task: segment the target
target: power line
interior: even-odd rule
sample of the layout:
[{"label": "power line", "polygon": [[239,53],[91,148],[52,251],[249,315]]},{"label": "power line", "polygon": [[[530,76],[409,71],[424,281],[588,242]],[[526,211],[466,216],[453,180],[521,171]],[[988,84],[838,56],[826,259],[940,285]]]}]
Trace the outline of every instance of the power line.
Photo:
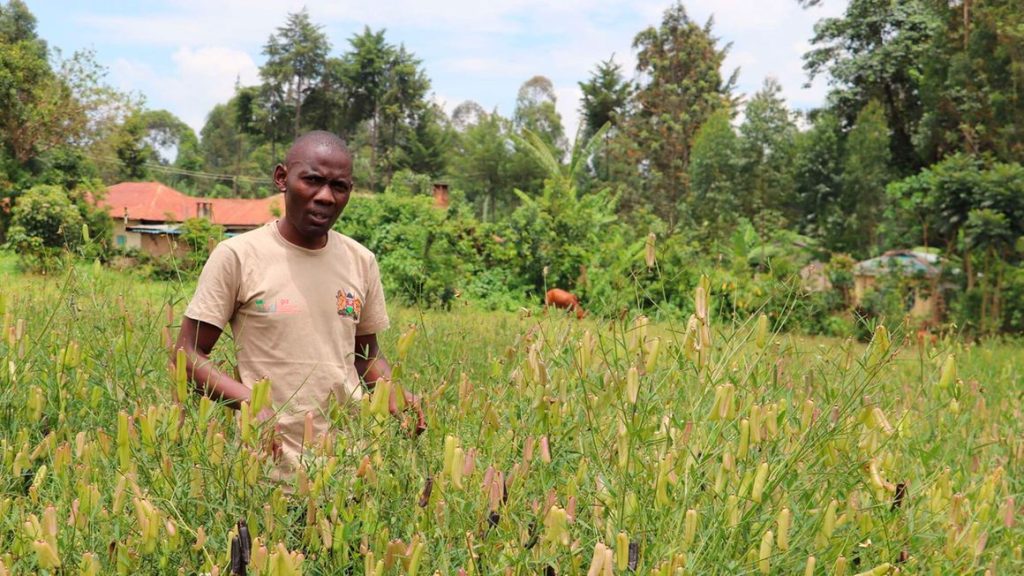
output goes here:
[{"label": "power line", "polygon": [[[259,177],[216,173],[188,170],[183,168],[165,165],[148,161],[141,164],[146,167],[167,174],[188,176],[210,180],[229,181],[235,181],[247,183],[269,185],[273,185],[273,179],[266,177]],[[125,167],[128,163],[119,158],[107,156],[94,155],[85,153],[83,155],[96,161],[118,164]]]}]

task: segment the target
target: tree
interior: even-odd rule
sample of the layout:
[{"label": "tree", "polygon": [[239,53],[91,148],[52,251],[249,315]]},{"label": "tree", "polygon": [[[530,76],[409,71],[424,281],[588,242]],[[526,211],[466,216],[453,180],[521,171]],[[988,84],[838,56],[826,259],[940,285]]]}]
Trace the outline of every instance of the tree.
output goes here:
[{"label": "tree", "polygon": [[847,212],[842,198],[843,190],[841,179],[842,170],[841,127],[838,118],[828,110],[815,114],[812,126],[797,136],[795,147],[794,184],[797,202],[801,212],[795,222],[800,232],[818,239],[830,250],[843,251],[844,247]]},{"label": "tree", "polygon": [[469,128],[477,124],[487,116],[487,113],[480,104],[472,100],[468,100],[461,103],[454,108],[451,115],[451,125],[459,132],[464,132]]},{"label": "tree", "polygon": [[1024,82],[1024,13],[1016,0],[967,1],[954,5],[934,0],[934,8],[945,24],[936,35],[923,70],[922,87],[923,116],[920,124],[918,138],[922,157],[930,164],[958,151],[970,154],[993,154],[1002,161],[1024,161],[1024,95],[1019,88]]},{"label": "tree", "polygon": [[528,130],[538,135],[554,153],[557,158],[565,151],[566,141],[560,115],[556,110],[557,99],[552,82],[546,77],[538,75],[531,78],[520,86],[517,96],[513,119],[513,126],[518,131]]},{"label": "tree", "polygon": [[827,71],[833,89],[830,95],[832,105],[848,127],[852,125],[860,111],[873,99],[882,103],[891,135],[890,145],[892,162],[903,175],[913,171],[922,165],[912,141],[923,112],[921,97],[921,79],[931,43],[939,24],[936,14],[925,0],[909,0],[898,2],[887,0],[850,0],[843,17],[823,19],[816,24],[812,50],[805,55],[805,68],[812,79]]},{"label": "tree", "polygon": [[35,31],[35,18],[21,1],[13,0],[6,5],[0,6],[0,137],[6,151],[17,164],[23,166],[35,157],[58,146],[72,142],[84,132],[87,119],[85,109],[76,98],[68,81],[60,74],[80,71],[81,67],[73,66],[74,60],[88,58],[86,53],[73,56],[70,64],[60,66],[56,72],[49,63],[46,43],[37,37]]},{"label": "tree", "polygon": [[[794,215],[793,166],[794,144],[797,131],[793,116],[781,96],[782,87],[775,79],[770,77],[765,80],[763,87],[751,98],[746,107],[744,120],[739,129],[740,136],[739,147],[742,197],[738,201],[744,215],[756,222],[761,222],[768,210],[792,219]],[[763,221],[758,230],[762,237],[767,236]]]},{"label": "tree", "polygon": [[588,140],[607,124],[613,128],[606,133],[600,152],[595,152],[594,156],[590,159],[595,176],[606,181],[611,181],[612,148],[609,143],[626,111],[627,106],[632,93],[632,86],[622,77],[621,66],[614,63],[613,57],[600,63],[592,73],[588,81],[578,83],[583,93],[580,110],[582,114],[583,124],[577,138]]},{"label": "tree", "polygon": [[458,139],[457,150],[452,162],[454,187],[465,192],[467,201],[474,203],[483,220],[494,220],[497,213],[508,211],[514,205],[515,199],[511,191],[517,183],[511,178],[513,149],[508,133],[508,121],[495,112],[485,114],[474,123],[464,128]]},{"label": "tree", "polygon": [[285,24],[278,28],[276,34],[271,34],[262,52],[268,58],[260,70],[260,75],[274,115],[287,111],[291,112],[294,137],[298,137],[302,129],[302,106],[309,92],[319,81],[324,72],[326,61],[331,45],[321,26],[312,24],[308,11],[304,8],[296,13],[289,13]]},{"label": "tree", "polygon": [[642,203],[652,206],[656,214],[670,222],[675,220],[679,202],[688,194],[689,184],[686,174],[694,138],[702,125],[716,110],[728,106],[735,77],[723,81],[720,69],[729,47],[718,48],[716,38],[711,35],[711,19],[702,27],[690,20],[683,5],[679,1],[667,9],[658,28],[651,27],[639,33],[634,39],[633,46],[637,51],[637,71],[642,79],[634,96],[636,110],[625,124],[623,140],[627,148],[625,155],[627,162],[641,167],[640,178],[632,187],[637,192],[626,199],[626,205]]},{"label": "tree", "polygon": [[515,138],[517,146],[528,153],[545,175],[543,192],[535,197],[528,195],[517,189],[520,204],[506,222],[501,233],[516,251],[517,276],[527,279],[541,293],[546,286],[574,288],[582,270],[596,258],[601,241],[602,234],[615,219],[615,199],[607,189],[595,193],[580,195],[577,186],[577,178],[586,160],[604,136],[600,131],[587,142],[577,141],[567,164],[563,164],[560,157],[556,156],[543,136],[527,129]]},{"label": "tree", "polygon": [[891,179],[889,133],[882,105],[876,101],[872,101],[861,112],[847,138],[842,174],[842,184],[845,200],[843,206],[851,225],[843,248],[850,252],[864,254],[880,244],[877,232],[885,207],[885,188]]},{"label": "tree", "polygon": [[415,136],[414,132],[420,122],[428,121],[428,107],[425,97],[431,85],[421,67],[421,61],[402,46],[395,47],[386,41],[384,29],[374,33],[368,28],[350,39],[351,50],[340,58],[336,70],[338,85],[342,86],[346,97],[346,125],[352,128],[366,122],[371,157],[370,162],[369,186],[373,189],[380,187],[379,171],[383,171],[385,185],[396,168],[400,147],[409,148]]},{"label": "tree", "polygon": [[607,124],[613,124],[617,122],[625,110],[628,101],[631,95],[631,86],[622,76],[620,65],[615,63],[614,56],[606,61],[602,61],[592,73],[589,80],[578,83],[583,94],[580,110],[584,121],[583,130],[583,138],[588,139]]},{"label": "tree", "polygon": [[740,213],[739,208],[741,196],[739,139],[731,124],[731,110],[724,108],[713,113],[702,126],[695,139],[691,154],[689,173],[692,199],[683,214],[698,225],[708,225],[716,234],[724,234],[734,223]]}]

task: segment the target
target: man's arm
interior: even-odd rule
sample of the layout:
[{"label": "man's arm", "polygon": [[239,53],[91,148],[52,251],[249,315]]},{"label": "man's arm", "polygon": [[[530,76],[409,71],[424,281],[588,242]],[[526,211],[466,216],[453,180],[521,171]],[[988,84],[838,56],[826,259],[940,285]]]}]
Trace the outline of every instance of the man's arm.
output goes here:
[{"label": "man's arm", "polygon": [[368,389],[372,390],[380,378],[391,379],[391,369],[389,364],[380,349],[375,333],[355,336],[355,366],[357,373],[366,385]]},{"label": "man's arm", "polygon": [[224,402],[229,406],[237,409],[242,401],[250,400],[250,390],[233,378],[221,371],[209,357],[222,332],[217,326],[184,316],[175,347],[185,350],[187,373],[192,382],[197,393],[206,395],[215,400]]},{"label": "man's arm", "polygon": [[[376,334],[356,335],[355,342],[355,359],[354,364],[357,372],[369,390],[373,390],[378,380],[383,379],[391,380],[391,367],[380,349]],[[415,434],[418,435],[426,430],[426,423],[419,399],[403,388],[403,399],[406,405],[413,407],[417,416]],[[389,410],[393,415],[399,416],[397,397],[393,386],[388,401]]]}]

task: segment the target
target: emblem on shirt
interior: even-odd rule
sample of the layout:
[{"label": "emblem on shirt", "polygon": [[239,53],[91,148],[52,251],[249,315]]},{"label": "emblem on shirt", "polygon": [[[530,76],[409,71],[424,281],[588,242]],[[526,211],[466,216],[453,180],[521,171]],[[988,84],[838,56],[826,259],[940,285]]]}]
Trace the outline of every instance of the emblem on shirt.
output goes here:
[{"label": "emblem on shirt", "polygon": [[339,290],[337,293],[337,315],[351,318],[358,322],[361,311],[362,302],[359,298],[355,297],[352,293]]},{"label": "emblem on shirt", "polygon": [[258,312],[272,314],[297,314],[302,312],[302,308],[298,305],[287,298],[280,298],[275,302],[272,301],[269,303],[263,299],[255,299],[255,307]]}]

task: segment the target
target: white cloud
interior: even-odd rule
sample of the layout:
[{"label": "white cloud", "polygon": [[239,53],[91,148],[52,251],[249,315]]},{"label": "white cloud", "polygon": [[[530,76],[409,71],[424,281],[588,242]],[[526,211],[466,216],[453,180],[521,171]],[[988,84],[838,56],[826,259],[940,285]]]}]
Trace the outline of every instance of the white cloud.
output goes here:
[{"label": "white cloud", "polygon": [[233,96],[236,80],[245,85],[258,82],[258,68],[247,52],[221,46],[207,46],[196,48],[181,46],[170,57],[173,66],[166,72],[159,71],[149,64],[126,58],[118,59],[112,67],[112,75],[121,88],[140,91],[147,97],[147,106],[156,109],[167,109],[187,123],[198,133],[205,122],[206,116],[216,103],[225,102]]}]

